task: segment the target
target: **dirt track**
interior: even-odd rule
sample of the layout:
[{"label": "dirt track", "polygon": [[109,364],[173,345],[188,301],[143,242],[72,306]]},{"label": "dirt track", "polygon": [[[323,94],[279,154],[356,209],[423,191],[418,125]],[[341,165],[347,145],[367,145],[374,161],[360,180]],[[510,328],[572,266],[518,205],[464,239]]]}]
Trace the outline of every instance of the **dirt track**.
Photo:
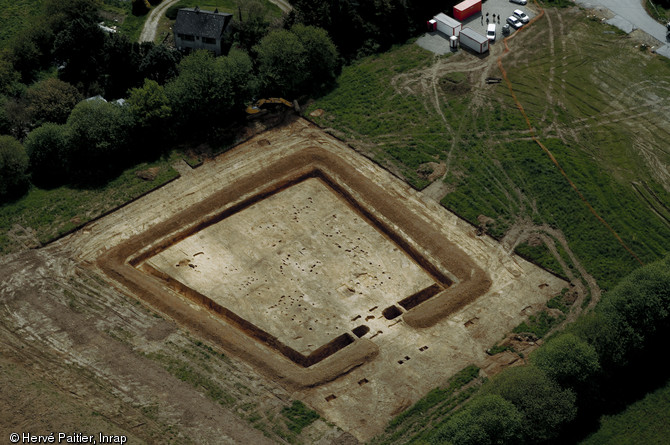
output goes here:
[{"label": "dirt track", "polygon": [[151,10],[140,35],[139,42],[149,41],[154,42],[158,25],[161,17],[171,5],[175,4],[179,0],[165,0],[156,7]]}]

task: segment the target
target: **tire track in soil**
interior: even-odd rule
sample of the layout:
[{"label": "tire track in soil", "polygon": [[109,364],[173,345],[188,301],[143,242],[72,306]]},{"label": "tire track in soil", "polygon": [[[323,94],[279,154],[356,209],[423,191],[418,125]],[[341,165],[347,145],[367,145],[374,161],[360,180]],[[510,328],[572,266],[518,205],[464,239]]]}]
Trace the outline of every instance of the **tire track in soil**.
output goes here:
[{"label": "tire track in soil", "polygon": [[[569,313],[561,324],[552,329],[552,332],[568,323],[575,321],[579,315],[592,309],[600,300],[602,293],[594,277],[588,273],[570,247],[566,238],[562,231],[546,224],[538,225],[528,219],[518,218],[501,241],[504,247],[511,253],[520,244],[526,241],[533,235],[538,235],[548,249],[560,265],[564,273],[577,293],[578,298],[572,305]],[[574,272],[570,269],[556,246],[556,240],[560,244],[574,266]],[[587,307],[583,309],[582,305],[585,299],[590,293],[591,299]]]},{"label": "tire track in soil", "polygon": [[498,66],[507,85],[513,99],[531,131],[532,138],[549,157],[552,162],[576,193],[589,210],[608,230],[613,235],[617,241],[640,265],[644,264],[641,259],[637,256],[629,246],[628,247],[618,234],[602,217],[593,207],[576,185],[570,178],[549,149],[537,138],[536,133],[524,108],[518,99],[512,84],[503,65],[502,61],[506,54],[510,53],[508,41],[516,36],[521,32],[527,29],[536,22],[545,16],[545,11],[535,0],[535,4],[540,11],[540,14],[533,18],[527,26],[520,29],[516,32],[504,39],[504,52],[497,60]]}]

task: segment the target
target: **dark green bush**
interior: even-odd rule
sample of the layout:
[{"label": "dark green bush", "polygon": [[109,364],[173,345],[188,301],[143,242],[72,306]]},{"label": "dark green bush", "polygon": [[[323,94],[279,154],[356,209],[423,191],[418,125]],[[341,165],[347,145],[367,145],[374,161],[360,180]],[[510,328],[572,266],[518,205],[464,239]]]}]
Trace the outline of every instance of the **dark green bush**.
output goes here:
[{"label": "dark green bush", "polygon": [[[541,369],[531,365],[509,368],[486,383],[482,388],[482,394],[496,394],[513,404],[523,417],[523,434],[525,443],[537,443],[547,441],[557,437],[563,427],[575,418],[576,412],[576,397],[573,391],[562,388],[545,374]],[[514,442],[501,442],[505,443],[516,443]]]},{"label": "dark green bush", "polygon": [[476,445],[484,445],[520,443],[523,439],[523,427],[524,417],[512,403],[499,395],[492,394],[476,397],[461,410],[451,417],[443,427],[431,438],[431,444]]},{"label": "dark green bush", "polygon": [[19,141],[10,136],[2,135],[0,138],[0,202],[13,197],[25,191],[28,184],[28,178],[27,171],[29,161],[24,149]]}]

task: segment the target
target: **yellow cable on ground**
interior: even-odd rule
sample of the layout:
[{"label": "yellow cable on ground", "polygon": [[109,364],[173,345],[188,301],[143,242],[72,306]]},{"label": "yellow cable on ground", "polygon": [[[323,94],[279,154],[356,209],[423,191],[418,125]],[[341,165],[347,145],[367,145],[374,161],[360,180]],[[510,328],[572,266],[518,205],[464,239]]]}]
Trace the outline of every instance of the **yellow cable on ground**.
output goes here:
[{"label": "yellow cable on ground", "polygon": [[[497,60],[498,66],[507,85],[513,99],[517,107],[522,114],[528,126],[531,137],[543,150],[548,156],[578,195],[585,204],[589,210],[614,236],[621,245],[626,250],[642,265],[644,264],[640,258],[628,247],[617,233],[596,211],[580,191],[564,170],[551,152],[536,136],[530,121],[523,107],[517,98],[512,85],[503,66],[502,61],[503,56],[510,51],[507,41],[527,28],[524,26],[503,40],[505,48],[502,55]],[[534,0],[536,5],[540,10],[540,14],[533,18],[527,25],[529,26],[544,16],[545,12],[539,5],[536,0]]]}]

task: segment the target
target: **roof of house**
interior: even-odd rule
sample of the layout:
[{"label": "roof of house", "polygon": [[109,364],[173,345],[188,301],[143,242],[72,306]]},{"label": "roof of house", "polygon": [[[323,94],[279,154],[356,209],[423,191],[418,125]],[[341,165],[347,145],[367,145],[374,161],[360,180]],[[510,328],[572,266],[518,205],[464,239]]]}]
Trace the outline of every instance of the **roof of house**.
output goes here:
[{"label": "roof of house", "polygon": [[175,33],[194,35],[203,37],[214,38],[219,38],[232,18],[232,14],[226,13],[220,13],[218,11],[211,11],[201,10],[197,7],[193,8],[183,8],[178,10],[176,21],[173,29]]}]

